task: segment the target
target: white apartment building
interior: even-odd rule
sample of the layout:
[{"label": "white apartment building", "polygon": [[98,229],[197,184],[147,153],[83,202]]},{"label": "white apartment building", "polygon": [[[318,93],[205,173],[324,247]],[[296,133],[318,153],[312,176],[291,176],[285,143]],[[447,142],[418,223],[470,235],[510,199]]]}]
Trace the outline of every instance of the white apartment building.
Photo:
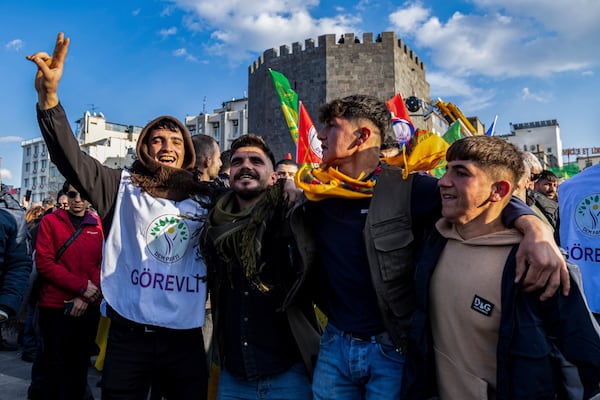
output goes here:
[{"label": "white apartment building", "polygon": [[211,136],[218,142],[221,151],[229,149],[231,142],[241,135],[248,133],[248,98],[241,99],[233,99],[222,104],[222,108],[216,109],[211,114],[201,113],[196,116],[187,116],[185,119],[185,124],[191,135],[204,134]]},{"label": "white apartment building", "polygon": [[[105,165],[115,168],[130,166],[134,159],[136,142],[143,127],[107,122],[102,113],[94,114],[87,112],[77,122],[76,136],[82,150]],[[27,190],[32,190],[31,202],[38,202],[49,196],[55,198],[65,179],[58,171],[56,167],[51,161],[43,138],[39,137],[20,143],[23,149],[21,183],[21,196],[24,196]]]},{"label": "white apartment building", "polygon": [[540,161],[545,169],[552,167],[563,167],[563,161],[562,156],[563,152],[562,143],[560,136],[560,128],[557,120],[548,120],[520,123],[510,123],[511,129],[511,133],[507,135],[502,135],[502,137],[519,148],[520,150],[532,152]]},{"label": "white apartment building", "polygon": [[128,125],[118,123],[108,122],[102,113],[94,114],[86,112],[82,118],[77,121],[78,126],[76,135],[82,150],[105,165],[115,168],[120,168],[131,165],[135,151],[137,140],[143,128],[138,126]]},{"label": "white apartment building", "polygon": [[57,193],[56,185],[62,185],[64,179],[51,162],[44,140],[41,137],[24,141],[21,144],[23,149],[21,178],[21,196],[25,196],[26,190],[31,190],[31,202],[40,202],[51,192]]}]

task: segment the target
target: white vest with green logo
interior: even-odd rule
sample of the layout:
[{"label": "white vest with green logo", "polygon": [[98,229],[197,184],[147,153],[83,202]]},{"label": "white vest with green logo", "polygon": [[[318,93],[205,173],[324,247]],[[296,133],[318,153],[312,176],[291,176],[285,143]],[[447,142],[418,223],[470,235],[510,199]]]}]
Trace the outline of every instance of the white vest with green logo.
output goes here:
[{"label": "white vest with green logo", "polygon": [[179,329],[197,328],[203,325],[206,299],[206,268],[199,252],[198,235],[207,211],[191,198],[180,202],[155,197],[143,192],[131,182],[129,172],[124,170],[116,200],[114,218],[105,245],[101,278],[102,292],[107,303],[119,314],[137,323]]}]

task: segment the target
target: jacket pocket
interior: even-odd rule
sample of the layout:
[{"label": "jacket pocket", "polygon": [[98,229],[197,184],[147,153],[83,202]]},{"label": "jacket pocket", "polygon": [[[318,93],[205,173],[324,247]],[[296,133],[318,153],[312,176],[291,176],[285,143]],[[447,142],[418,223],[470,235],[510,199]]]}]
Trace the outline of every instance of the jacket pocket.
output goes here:
[{"label": "jacket pocket", "polygon": [[370,227],[373,244],[377,256],[382,282],[388,282],[400,279],[413,278],[412,274],[414,270],[413,251],[413,244],[414,238],[408,217],[399,216],[393,219],[375,224]]}]

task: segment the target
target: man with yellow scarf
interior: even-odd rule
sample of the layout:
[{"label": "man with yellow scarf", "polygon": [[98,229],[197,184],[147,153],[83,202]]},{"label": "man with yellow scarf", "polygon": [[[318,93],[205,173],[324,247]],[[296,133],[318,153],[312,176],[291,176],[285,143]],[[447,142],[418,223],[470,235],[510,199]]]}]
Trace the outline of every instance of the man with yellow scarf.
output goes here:
[{"label": "man with yellow scarf", "polygon": [[[379,159],[381,140],[391,131],[390,114],[384,102],[370,96],[354,95],[333,101],[321,107],[319,119],[323,126],[318,136],[322,143],[323,164],[315,169],[305,166],[296,175],[296,184],[302,189],[308,201],[296,205],[290,218],[299,249],[314,249],[313,258],[304,257],[311,265],[306,266],[315,279],[308,279],[306,287],[314,290],[316,303],[329,319],[322,339],[312,385],[315,399],[395,399],[400,397],[408,328],[414,305],[414,286],[413,281],[415,258],[428,246],[423,241],[424,235],[440,217],[441,203],[436,179],[424,174],[411,174],[404,180],[401,169],[382,164]],[[544,299],[555,292],[560,280],[568,286],[568,273],[550,232],[521,201],[513,199],[502,217],[507,226],[514,226],[525,234],[518,256],[517,278],[524,274],[527,263],[526,287],[530,290],[546,289],[542,295]]]}]

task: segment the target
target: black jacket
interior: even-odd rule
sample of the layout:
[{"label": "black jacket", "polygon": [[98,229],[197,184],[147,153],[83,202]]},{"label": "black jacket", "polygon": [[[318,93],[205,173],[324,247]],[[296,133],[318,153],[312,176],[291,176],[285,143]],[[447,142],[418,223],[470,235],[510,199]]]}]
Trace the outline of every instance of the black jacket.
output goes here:
[{"label": "black jacket", "polygon": [[14,316],[21,306],[22,299],[27,287],[32,264],[30,241],[24,212],[16,201],[8,192],[3,184],[0,190],[0,308],[10,316]]}]

